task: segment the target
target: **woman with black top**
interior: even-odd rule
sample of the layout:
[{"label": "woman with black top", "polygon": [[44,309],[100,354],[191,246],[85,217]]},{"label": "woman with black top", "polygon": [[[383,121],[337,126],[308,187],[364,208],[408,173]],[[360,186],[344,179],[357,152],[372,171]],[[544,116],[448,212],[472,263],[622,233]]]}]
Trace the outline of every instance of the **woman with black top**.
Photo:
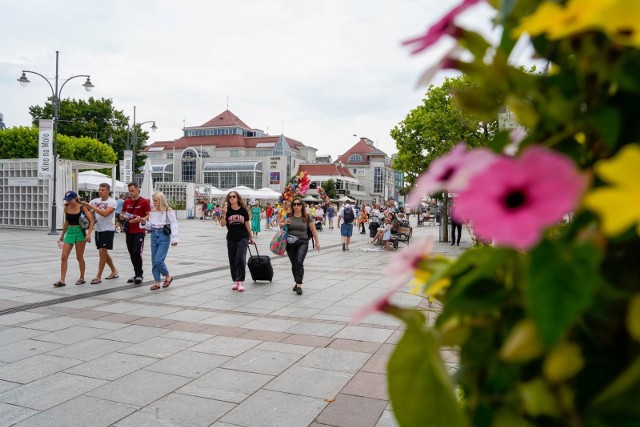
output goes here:
[{"label": "woman with black top", "polygon": [[[64,198],[64,209],[65,219],[62,232],[59,241],[62,251],[60,280],[52,285],[55,287],[61,287],[66,286],[65,280],[67,271],[68,257],[75,244],[76,250],[76,256],[79,264],[80,274],[80,279],[74,284],[81,285],[86,283],[84,276],[85,270],[84,251],[87,242],[91,242],[91,236],[94,225],[94,219],[88,208],[80,203],[76,192],[72,191],[66,191]],[[80,216],[83,215],[89,220],[89,226],[87,230],[82,229],[80,225]]]},{"label": "woman with black top", "polygon": [[316,250],[320,252],[320,244],[314,221],[306,211],[305,205],[299,197],[294,197],[290,205],[287,215],[280,220],[279,225],[281,228],[287,225],[287,242],[286,251],[292,265],[292,271],[295,282],[293,289],[298,295],[302,295],[302,287],[304,272],[304,261],[308,252],[309,234],[314,238]]},{"label": "woman with black top", "polygon": [[246,204],[240,195],[236,191],[231,191],[226,196],[220,221],[222,227],[227,227],[227,243],[228,255],[232,279],[234,282],[232,289],[240,292],[244,291],[246,255],[248,244],[253,244],[254,242],[251,230],[250,215]]}]

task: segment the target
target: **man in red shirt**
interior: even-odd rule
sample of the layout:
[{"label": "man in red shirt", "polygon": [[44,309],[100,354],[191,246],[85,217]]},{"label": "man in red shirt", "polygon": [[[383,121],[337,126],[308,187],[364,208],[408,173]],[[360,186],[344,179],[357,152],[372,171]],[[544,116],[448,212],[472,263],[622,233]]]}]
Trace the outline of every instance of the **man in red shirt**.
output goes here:
[{"label": "man in red shirt", "polygon": [[129,199],[125,200],[121,211],[120,218],[127,221],[126,244],[134,270],[134,276],[128,279],[127,283],[141,284],[143,281],[143,261],[142,257],[145,235],[145,229],[140,227],[140,221],[148,219],[148,216],[151,209],[150,204],[148,200],[140,196],[140,190],[137,183],[132,182],[128,184]]},{"label": "man in red shirt", "polygon": [[267,203],[266,206],[265,217],[266,215],[266,229],[271,229],[271,225],[273,213],[273,208],[270,203]]}]

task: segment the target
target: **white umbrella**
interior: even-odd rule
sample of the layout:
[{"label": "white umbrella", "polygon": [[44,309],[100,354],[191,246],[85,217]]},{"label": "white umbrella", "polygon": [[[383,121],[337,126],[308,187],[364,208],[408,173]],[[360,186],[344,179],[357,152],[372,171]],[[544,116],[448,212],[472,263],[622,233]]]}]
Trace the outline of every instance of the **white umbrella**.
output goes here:
[{"label": "white umbrella", "polygon": [[266,187],[260,189],[255,191],[256,195],[255,198],[258,199],[272,199],[276,200],[280,198],[281,194],[281,193]]},{"label": "white umbrella", "polygon": [[244,198],[248,198],[252,199],[256,198],[258,194],[256,191],[249,188],[245,186],[239,186],[235,187],[225,191],[225,195],[229,193],[231,191],[233,191],[239,194]]},{"label": "white umbrella", "polygon": [[[78,190],[87,191],[94,191],[98,190],[100,184],[105,183],[112,184],[112,179],[110,176],[106,175],[94,170],[89,170],[87,171],[79,172],[77,176],[78,178]],[[116,192],[126,192],[127,188],[125,184],[120,181],[116,181],[116,188],[111,190],[113,190]]]},{"label": "white umbrella", "polygon": [[352,199],[345,195],[340,198],[334,200],[334,201],[341,202],[348,202],[353,203],[356,201]]},{"label": "white umbrella", "polygon": [[150,160],[147,158],[144,165],[143,174],[143,178],[142,185],[140,191],[140,195],[146,199],[150,199],[154,192],[152,174],[152,169]]}]

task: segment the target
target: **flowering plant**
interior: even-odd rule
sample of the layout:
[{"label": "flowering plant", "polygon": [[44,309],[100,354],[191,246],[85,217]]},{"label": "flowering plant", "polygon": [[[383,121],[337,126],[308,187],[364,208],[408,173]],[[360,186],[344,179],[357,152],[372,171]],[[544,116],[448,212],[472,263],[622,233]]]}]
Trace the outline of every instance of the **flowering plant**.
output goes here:
[{"label": "flowering plant", "polygon": [[[452,216],[468,223],[481,243],[454,260],[430,254],[433,242],[421,241],[392,258],[389,272],[396,280],[394,288],[357,314],[359,320],[375,309],[396,316],[408,326],[389,360],[389,391],[395,415],[402,426],[571,426],[640,425],[640,192],[640,122],[636,108],[640,103],[640,0],[488,0],[497,12],[495,20],[503,32],[497,45],[491,45],[481,34],[456,26],[455,16],[482,0],[464,0],[422,36],[407,41],[418,53],[445,37],[454,37],[457,44],[438,65],[464,72],[474,85],[451,94],[459,106],[482,120],[495,120],[502,107],[512,112],[523,129],[516,142],[507,130],[498,131],[486,149],[467,150],[463,144],[433,163],[417,181],[409,205],[434,190],[458,193]],[[420,292],[441,302],[442,309],[429,325],[422,311],[401,308],[389,302],[393,292],[407,282],[407,271]],[[531,73],[510,64],[509,59],[519,39],[530,43],[537,56],[548,61],[545,73]],[[459,366],[446,368],[439,350],[454,349],[459,356]]]},{"label": "flowering plant", "polygon": [[302,197],[307,193],[310,187],[310,176],[307,171],[302,171],[292,179],[291,183],[286,186],[279,201],[281,204],[283,200],[291,202],[294,197],[298,196]]}]

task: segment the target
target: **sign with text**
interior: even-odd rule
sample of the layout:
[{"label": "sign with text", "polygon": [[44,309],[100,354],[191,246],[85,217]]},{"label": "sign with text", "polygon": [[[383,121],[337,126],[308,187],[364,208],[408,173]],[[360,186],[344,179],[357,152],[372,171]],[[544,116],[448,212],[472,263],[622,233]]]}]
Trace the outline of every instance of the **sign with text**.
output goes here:
[{"label": "sign with text", "polygon": [[133,162],[133,150],[124,150],[124,165],[122,177],[125,185],[132,182],[133,178],[132,174],[133,166],[132,162]]},{"label": "sign with text", "polygon": [[271,170],[270,172],[269,170],[269,184],[272,185],[278,185],[280,184],[280,180],[281,172],[279,171],[275,171]]},{"label": "sign with text", "polygon": [[39,145],[38,168],[38,178],[43,179],[52,178],[53,174],[54,161],[53,150],[53,120],[49,119],[39,119]]}]

